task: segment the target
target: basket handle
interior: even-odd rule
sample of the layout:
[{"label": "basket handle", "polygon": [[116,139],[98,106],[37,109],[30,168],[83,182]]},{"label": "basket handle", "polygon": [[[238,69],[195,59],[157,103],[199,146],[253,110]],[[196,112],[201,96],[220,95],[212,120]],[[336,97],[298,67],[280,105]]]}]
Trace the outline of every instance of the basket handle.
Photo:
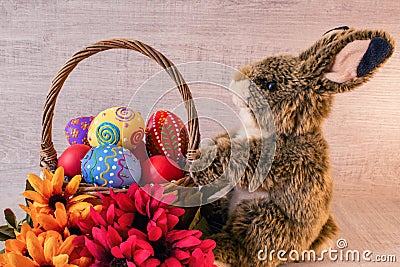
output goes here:
[{"label": "basket handle", "polygon": [[139,41],[119,38],[97,42],[91,45],[74,54],[71,59],[65,63],[52,81],[51,88],[47,96],[42,119],[42,136],[40,156],[40,165],[50,170],[55,170],[57,166],[57,154],[52,139],[52,125],[55,107],[57,98],[66,79],[79,62],[97,53],[111,49],[127,49],[136,51],[152,59],[165,69],[171,78],[176,84],[184,102],[188,117],[189,142],[188,147],[187,158],[189,162],[195,160],[196,152],[199,146],[200,140],[199,125],[196,108],[189,88],[175,65],[162,54],[153,48]]}]

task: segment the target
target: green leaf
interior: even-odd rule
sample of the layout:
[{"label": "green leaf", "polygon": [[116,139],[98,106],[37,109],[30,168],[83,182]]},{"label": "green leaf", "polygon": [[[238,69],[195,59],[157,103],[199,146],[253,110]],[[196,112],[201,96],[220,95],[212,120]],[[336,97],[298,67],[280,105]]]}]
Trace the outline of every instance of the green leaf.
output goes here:
[{"label": "green leaf", "polygon": [[25,190],[30,190],[35,191],[31,184],[30,185],[29,180],[26,180],[26,186]]},{"label": "green leaf", "polygon": [[191,230],[195,229],[196,225],[198,225],[198,224],[202,218],[201,216],[200,209],[201,208],[198,208],[194,216],[192,221],[189,226],[189,230]]},{"label": "green leaf", "polygon": [[3,241],[4,241],[11,238],[15,238],[15,236],[14,229],[9,227],[8,225],[3,225],[5,226],[0,226],[0,240]]},{"label": "green leaf", "polygon": [[5,248],[1,250],[0,249],[0,254],[4,254],[5,252]]},{"label": "green leaf", "polygon": [[9,236],[4,234],[0,233],[0,241],[5,241],[9,239],[11,239],[13,238]]},{"label": "green leaf", "polygon": [[16,216],[12,210],[8,208],[4,210],[5,218],[8,224],[15,229],[17,229],[17,223]]}]

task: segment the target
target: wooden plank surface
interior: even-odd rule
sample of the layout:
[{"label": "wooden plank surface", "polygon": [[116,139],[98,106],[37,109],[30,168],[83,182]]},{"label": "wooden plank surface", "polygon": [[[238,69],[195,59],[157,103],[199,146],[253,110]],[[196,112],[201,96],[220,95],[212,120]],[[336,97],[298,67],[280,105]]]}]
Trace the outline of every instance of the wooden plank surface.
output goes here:
[{"label": "wooden plank surface", "polygon": [[[177,64],[195,61],[211,61],[221,63],[237,68],[267,56],[279,54],[296,54],[308,47],[327,30],[337,26],[346,25],[358,28],[380,28],[388,30],[399,44],[400,40],[399,16],[400,12],[400,1],[395,0],[381,1],[343,0],[331,1],[301,0],[267,1],[131,1],[109,0],[82,1],[74,0],[66,1],[24,0],[16,1],[0,0],[0,187],[0,209],[11,207],[18,210],[17,203],[24,203],[20,194],[23,189],[27,173],[32,172],[38,173],[38,156],[40,141],[40,128],[42,108],[51,80],[60,67],[71,55],[82,47],[95,41],[116,37],[136,38],[157,48]],[[325,134],[330,144],[336,195],[339,204],[342,196],[354,198],[360,197],[398,197],[400,165],[400,54],[398,49],[391,59],[372,81],[356,91],[337,96],[331,116],[325,123]],[[86,60],[73,72],[64,87],[57,105],[54,127],[54,137],[57,151],[67,148],[62,129],[69,119],[78,116],[94,114],[112,105],[125,104],[139,86],[160,69],[156,64],[137,54],[125,51],[110,51]],[[195,97],[208,96],[225,101],[229,101],[223,91],[204,88],[197,85],[193,93]],[[202,130],[204,136],[212,135],[216,129],[205,122]],[[393,208],[399,218],[399,206],[397,201]],[[389,228],[398,232],[394,235],[398,241],[400,230]],[[388,229],[383,228],[381,232],[388,233]],[[350,211],[359,207],[349,206]],[[226,115],[227,124],[232,123]]]}]

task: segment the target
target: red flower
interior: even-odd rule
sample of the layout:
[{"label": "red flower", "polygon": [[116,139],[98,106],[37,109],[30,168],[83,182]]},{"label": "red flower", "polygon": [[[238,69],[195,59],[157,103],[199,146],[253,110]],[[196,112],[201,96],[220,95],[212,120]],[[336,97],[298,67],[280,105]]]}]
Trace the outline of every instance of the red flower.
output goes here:
[{"label": "red flower", "polygon": [[167,232],[175,227],[179,221],[179,217],[183,215],[185,211],[181,208],[171,206],[170,204],[175,200],[176,196],[171,194],[163,196],[164,189],[159,185],[149,186],[151,185],[146,185],[140,190],[136,190],[134,199],[137,212],[143,216],[147,217],[149,220],[146,228],[148,235],[150,241],[156,241],[165,236]]},{"label": "red flower", "polygon": [[196,230],[173,230],[179,221],[179,217],[184,214],[184,209],[170,206],[175,199],[175,195],[163,195],[164,191],[160,185],[148,186],[141,188],[135,184],[130,187],[126,193],[115,193],[111,188],[109,197],[99,194],[102,201],[101,210],[91,207],[90,214],[90,219],[79,225],[85,236],[81,236],[75,239],[76,245],[81,248],[79,256],[84,257],[92,256],[95,262],[93,266],[100,267],[104,266],[173,267],[188,266],[193,267],[213,267],[214,256],[212,251],[215,247],[215,242],[211,240],[200,240],[202,233]]},{"label": "red flower", "polygon": [[133,227],[148,233],[149,240],[155,241],[166,235],[167,232],[175,227],[179,221],[179,217],[184,214],[184,209],[178,207],[174,207],[170,205],[177,197],[171,194],[167,195],[163,195],[164,191],[160,185],[148,186],[141,188],[136,184],[131,185],[126,193],[116,193],[110,188],[110,196],[99,195],[103,203],[102,210],[98,212],[91,210],[92,223],[79,224],[83,233],[89,233],[91,228],[96,225],[101,225],[105,227],[111,224],[125,239],[128,235],[129,229]]},{"label": "red flower", "polygon": [[201,240],[200,238],[202,234],[199,230],[174,230],[167,233],[166,237],[154,242],[148,241],[154,248],[155,257],[162,261],[160,267],[180,267],[184,266],[197,267],[214,267],[214,255],[212,251],[216,245],[215,241],[211,240]]},{"label": "red flower", "polygon": [[93,240],[85,236],[81,236],[74,241],[75,245],[80,246],[84,245],[87,249],[85,252],[91,254],[94,259],[94,266],[100,267],[103,266],[125,266],[134,267],[138,266],[153,267],[159,266],[160,262],[156,259],[152,258],[154,255],[153,247],[144,239],[145,235],[139,231],[130,231],[129,237],[124,241],[115,229],[111,226],[105,227],[101,226],[100,228],[96,227],[93,228],[92,233]]}]

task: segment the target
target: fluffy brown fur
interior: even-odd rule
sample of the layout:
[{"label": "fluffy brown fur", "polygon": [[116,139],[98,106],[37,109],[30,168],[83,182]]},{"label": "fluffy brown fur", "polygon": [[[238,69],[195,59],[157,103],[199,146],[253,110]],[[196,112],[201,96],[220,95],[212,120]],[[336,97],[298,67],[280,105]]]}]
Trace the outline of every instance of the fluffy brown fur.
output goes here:
[{"label": "fluffy brown fur", "polygon": [[[330,163],[328,145],[322,134],[322,121],[328,116],[333,102],[334,94],[349,91],[366,82],[393,52],[394,42],[386,32],[350,29],[329,33],[307,50],[298,56],[284,56],[270,57],[242,69],[242,74],[235,75],[234,80],[250,79],[259,87],[249,86],[248,91],[256,89],[259,94],[252,94],[247,105],[253,109],[260,109],[267,102],[272,111],[277,136],[251,137],[247,146],[243,138],[229,138],[229,134],[221,134],[215,138],[216,146],[202,148],[200,152],[202,158],[193,164],[192,169],[195,182],[199,185],[205,185],[219,178],[231,163],[231,172],[224,178],[236,183],[236,188],[249,189],[257,178],[253,176],[260,157],[264,156],[273,161],[270,171],[258,190],[267,193],[263,196],[256,195],[252,198],[241,200],[230,214],[222,231],[211,236],[218,242],[215,254],[217,260],[232,266],[276,266],[282,263],[276,256],[271,260],[259,261],[256,253],[267,245],[268,250],[302,251],[308,249],[320,250],[331,239],[336,236],[338,228],[331,214],[331,205],[333,186],[330,170]],[[374,38],[378,38],[383,46],[375,46],[367,51],[359,51],[359,58],[355,65],[360,70],[341,70],[347,61],[358,57],[340,54],[347,45],[357,40],[371,41],[370,47]],[[350,78],[341,83],[330,80],[328,73],[334,69],[340,72],[332,74]],[[276,151],[272,160],[273,149],[261,149],[262,142],[272,145],[276,137]],[[268,91],[268,83],[275,81],[278,87],[273,91]],[[245,165],[245,174],[235,173]],[[232,150],[240,151],[235,157],[231,158]],[[213,162],[208,167],[201,169],[205,162]],[[245,156],[249,148],[251,157]],[[230,201],[229,194],[226,199]]]}]

